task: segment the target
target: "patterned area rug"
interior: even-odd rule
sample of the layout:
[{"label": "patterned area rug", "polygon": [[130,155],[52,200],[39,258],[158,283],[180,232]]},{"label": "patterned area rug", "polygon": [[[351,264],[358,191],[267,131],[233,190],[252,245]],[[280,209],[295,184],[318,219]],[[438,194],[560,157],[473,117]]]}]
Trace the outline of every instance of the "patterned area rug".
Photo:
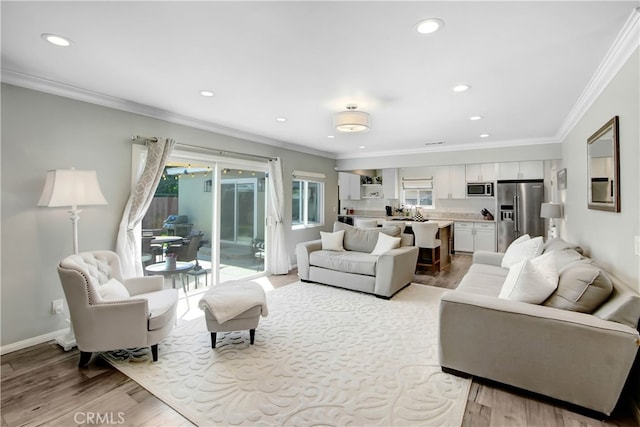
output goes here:
[{"label": "patterned area rug", "polygon": [[440,296],[448,290],[413,284],[401,291],[391,300],[379,299],[373,296],[326,286],[299,282],[268,292],[269,316],[260,320],[254,346],[249,346],[248,331],[219,334],[217,348],[212,350],[204,318],[197,318],[176,327],[171,336],[159,344],[159,361],[154,363],[139,357],[117,357],[107,352],[103,358],[197,425],[268,425],[457,426],[461,425],[471,381],[442,373],[438,364],[437,337],[437,315]]}]

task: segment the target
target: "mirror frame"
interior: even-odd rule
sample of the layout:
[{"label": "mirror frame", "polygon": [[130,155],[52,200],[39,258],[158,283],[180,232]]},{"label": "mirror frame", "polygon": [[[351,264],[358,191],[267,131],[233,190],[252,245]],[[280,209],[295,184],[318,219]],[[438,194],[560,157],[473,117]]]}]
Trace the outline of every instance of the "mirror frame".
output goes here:
[{"label": "mirror frame", "polygon": [[[619,116],[614,116],[591,136],[587,141],[587,177],[588,199],[588,209],[616,212],[620,212],[620,176],[619,153]],[[610,130],[612,131],[612,152],[613,156],[612,187],[613,202],[594,202],[592,198],[592,164],[590,152],[591,145],[599,141],[602,136]]]}]

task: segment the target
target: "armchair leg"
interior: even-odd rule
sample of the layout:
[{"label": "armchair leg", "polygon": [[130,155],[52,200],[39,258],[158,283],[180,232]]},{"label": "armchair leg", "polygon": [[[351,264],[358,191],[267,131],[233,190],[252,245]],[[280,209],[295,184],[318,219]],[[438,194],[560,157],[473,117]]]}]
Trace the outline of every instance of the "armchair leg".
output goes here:
[{"label": "armchair leg", "polygon": [[91,358],[92,354],[92,352],[87,352],[81,351],[80,356],[79,364],[78,367],[80,368],[84,368],[89,362]]},{"label": "armchair leg", "polygon": [[217,336],[216,332],[211,332],[211,348],[216,348],[216,342]]},{"label": "armchair leg", "polygon": [[250,344],[253,345],[255,340],[255,329],[250,329]]},{"label": "armchair leg", "polygon": [[158,344],[156,344],[151,346],[152,356],[152,358],[153,362],[157,362],[158,358]]}]

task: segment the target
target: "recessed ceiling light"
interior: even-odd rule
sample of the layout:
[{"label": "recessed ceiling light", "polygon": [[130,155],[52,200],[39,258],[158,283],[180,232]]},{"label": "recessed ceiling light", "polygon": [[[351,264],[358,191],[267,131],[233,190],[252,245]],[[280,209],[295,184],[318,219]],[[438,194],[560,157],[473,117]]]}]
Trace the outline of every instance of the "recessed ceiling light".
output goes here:
[{"label": "recessed ceiling light", "polygon": [[284,117],[277,117],[275,120],[279,122],[285,122],[288,120]]},{"label": "recessed ceiling light", "polygon": [[444,22],[442,20],[435,18],[428,18],[418,23],[416,29],[420,34],[429,34],[434,32],[438,30],[444,26]]},{"label": "recessed ceiling light", "polygon": [[362,145],[358,147],[361,149],[365,149],[367,147],[363,145]]},{"label": "recessed ceiling light", "polygon": [[472,116],[468,118],[470,119],[468,120],[474,121],[481,120],[482,118],[482,116]]},{"label": "recessed ceiling light", "polygon": [[52,44],[57,45],[55,46],[67,47],[71,45],[71,41],[68,39],[58,35],[48,33],[44,33],[40,35],[42,38]]},{"label": "recessed ceiling light", "polygon": [[335,137],[334,135],[328,135],[327,138],[332,139],[336,138]]},{"label": "recessed ceiling light", "polygon": [[207,90],[201,90],[200,93],[202,96],[207,97],[212,97],[214,96],[214,92]]},{"label": "recessed ceiling light", "polygon": [[455,92],[463,92],[468,90],[472,87],[470,85],[466,84],[457,84],[451,89]]},{"label": "recessed ceiling light", "polygon": [[482,138],[487,138],[491,135],[487,133],[484,133],[479,135],[481,139]]}]

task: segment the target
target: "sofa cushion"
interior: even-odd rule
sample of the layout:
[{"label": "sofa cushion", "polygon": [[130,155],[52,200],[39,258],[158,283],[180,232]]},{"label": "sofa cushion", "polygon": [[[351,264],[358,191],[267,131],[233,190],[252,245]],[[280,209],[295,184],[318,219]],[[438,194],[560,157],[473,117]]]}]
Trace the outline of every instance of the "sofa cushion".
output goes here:
[{"label": "sofa cushion", "polygon": [[604,271],[597,266],[589,262],[575,262],[565,267],[560,274],[557,290],[544,302],[544,305],[567,310],[587,313],[591,313],[601,305],[611,294],[613,286],[611,281]]},{"label": "sofa cushion", "polygon": [[400,247],[401,237],[392,237],[384,233],[378,233],[378,239],[376,245],[374,249],[371,253],[373,255],[380,255],[392,249]]},{"label": "sofa cushion", "polygon": [[509,271],[500,267],[481,264],[472,264],[467,273],[461,280],[456,289],[461,291],[479,295],[497,297],[500,292],[502,285]]},{"label": "sofa cushion", "polygon": [[542,253],[545,253],[549,251],[570,249],[574,250],[580,254],[583,253],[582,249],[576,244],[571,243],[567,242],[560,238],[553,238],[549,239],[543,244]]},{"label": "sofa cushion", "polygon": [[178,298],[176,289],[162,289],[164,290],[154,292],[139,294],[132,298],[135,299],[147,299],[149,313],[148,326],[149,331],[160,329],[168,322],[173,320],[173,318],[177,304],[175,303]]},{"label": "sofa cushion", "polygon": [[558,281],[558,274],[554,258],[551,253],[529,260],[524,260],[516,264],[511,267],[502,287],[499,298],[519,301],[534,304],[539,304],[543,302],[554,292],[557,287]]},{"label": "sofa cushion", "polygon": [[379,227],[376,229],[368,229],[370,230],[361,229],[339,222],[334,222],[334,232],[341,230],[345,230],[345,234],[343,244],[345,250],[352,251],[363,252],[369,254],[373,251],[377,243],[379,233],[384,233],[394,237],[400,237],[400,228],[396,226],[392,227]]},{"label": "sofa cushion", "polygon": [[375,276],[376,268],[376,264],[378,256],[367,253],[352,251],[341,252],[320,250],[311,252],[309,256],[309,261],[310,265],[338,271],[373,276]]},{"label": "sofa cushion", "polygon": [[345,230],[341,230],[333,233],[324,232],[320,231],[321,238],[322,250],[340,251],[344,251],[343,242]]},{"label": "sofa cushion", "polygon": [[509,268],[515,264],[524,260],[533,258],[541,254],[543,242],[543,238],[540,236],[534,238],[530,238],[529,235],[524,235],[517,239],[509,245],[502,260],[501,266],[505,268]]}]

